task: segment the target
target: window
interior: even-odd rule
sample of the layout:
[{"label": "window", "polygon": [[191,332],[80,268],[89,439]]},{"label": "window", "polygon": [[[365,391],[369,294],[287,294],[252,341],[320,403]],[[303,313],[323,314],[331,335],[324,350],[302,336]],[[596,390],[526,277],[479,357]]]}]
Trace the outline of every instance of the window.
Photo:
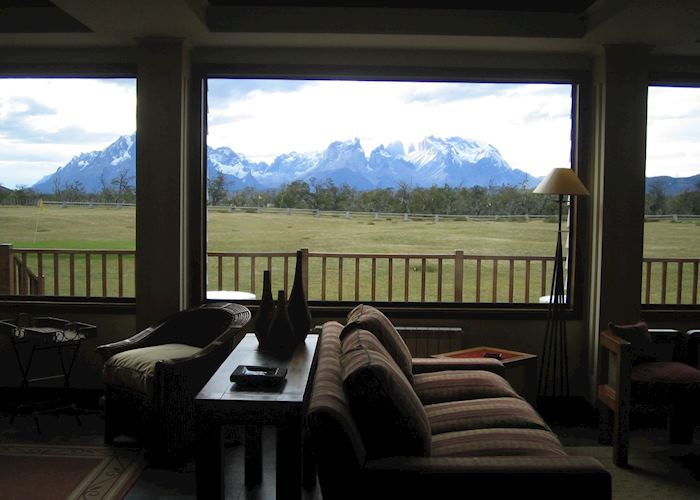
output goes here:
[{"label": "window", "polygon": [[700,145],[700,87],[650,86],[648,100],[648,127],[646,173],[646,195],[642,292],[642,304],[649,306],[684,306],[698,304],[698,268],[700,261]]},{"label": "window", "polygon": [[0,84],[0,234],[3,245],[0,249],[0,295],[33,295],[59,297],[134,297],[136,84],[134,78],[1,78]]},{"label": "window", "polygon": [[304,249],[303,258],[308,259],[308,293],[310,301],[359,301],[440,304],[537,304],[549,291],[556,240],[556,199],[530,192],[553,167],[571,167],[574,93],[577,86],[571,83],[498,83],[212,78],[207,81],[208,292],[210,297],[261,297],[262,271],[270,268],[273,290],[290,288],[296,250]]}]

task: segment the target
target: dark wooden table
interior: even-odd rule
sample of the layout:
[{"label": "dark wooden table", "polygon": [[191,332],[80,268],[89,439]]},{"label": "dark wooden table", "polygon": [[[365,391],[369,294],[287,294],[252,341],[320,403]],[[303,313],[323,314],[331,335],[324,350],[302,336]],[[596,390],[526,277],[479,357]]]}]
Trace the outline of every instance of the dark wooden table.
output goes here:
[{"label": "dark wooden table", "polygon": [[[262,479],[262,456],[261,425],[271,425],[276,427],[276,490],[278,499],[301,499],[302,476],[305,484],[310,485],[315,480],[308,450],[302,450],[303,434],[303,419],[308,403],[311,380],[315,362],[317,335],[308,335],[304,344],[300,344],[289,359],[279,359],[269,354],[258,351],[258,343],[254,334],[247,334],[197,395],[195,401],[201,437],[197,446],[196,466],[197,486],[197,497],[204,499],[224,498],[224,455],[222,429],[223,424],[245,424],[245,481],[247,486],[258,484]],[[278,366],[287,368],[286,380],[278,388],[262,389],[252,389],[239,387],[228,378],[238,365]]]}]

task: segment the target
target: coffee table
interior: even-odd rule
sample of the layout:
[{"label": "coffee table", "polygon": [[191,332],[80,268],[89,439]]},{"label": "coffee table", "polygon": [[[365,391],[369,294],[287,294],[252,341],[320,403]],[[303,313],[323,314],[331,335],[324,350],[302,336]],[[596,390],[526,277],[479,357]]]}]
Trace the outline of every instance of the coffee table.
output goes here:
[{"label": "coffee table", "polygon": [[[195,398],[198,423],[201,436],[197,445],[196,467],[197,485],[197,497],[204,499],[224,498],[224,479],[223,474],[224,458],[222,426],[226,424],[245,424],[245,481],[247,486],[258,484],[262,479],[262,460],[261,425],[271,425],[276,427],[276,491],[278,499],[301,499],[302,475],[306,484],[310,484],[313,470],[308,447],[302,450],[303,418],[307,408],[316,354],[318,335],[308,335],[304,344],[300,344],[289,359],[280,359],[270,354],[259,351],[256,337],[252,333],[245,336],[210,379]],[[274,366],[288,369],[285,380],[279,387],[259,388],[241,387],[230,381],[230,375],[239,365],[262,366]]]},{"label": "coffee table", "polygon": [[[526,400],[532,404],[536,404],[537,376],[537,356],[533,354],[488,346],[480,346],[460,350],[433,355],[433,357],[467,358],[484,358],[485,354],[494,352],[498,353],[502,356],[500,360],[503,364],[505,369],[505,377],[523,396]],[[519,371],[522,372],[521,378],[517,377]]]}]

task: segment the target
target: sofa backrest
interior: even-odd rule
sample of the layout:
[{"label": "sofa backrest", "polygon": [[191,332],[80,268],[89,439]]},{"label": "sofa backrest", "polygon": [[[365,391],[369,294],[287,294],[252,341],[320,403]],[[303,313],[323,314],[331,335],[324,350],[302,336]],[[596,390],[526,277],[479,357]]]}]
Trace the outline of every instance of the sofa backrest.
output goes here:
[{"label": "sofa backrest", "polygon": [[341,341],[348,335],[358,329],[366,330],[374,334],[388,352],[404,374],[411,385],[413,384],[412,361],[412,356],[405,342],[392,323],[383,313],[374,307],[363,304],[358,304],[348,315],[346,325],[341,333]]},{"label": "sofa backrest", "polygon": [[342,489],[347,488],[347,481],[359,472],[366,459],[366,451],[355,423],[351,415],[347,399],[343,387],[343,372],[340,361],[341,350],[340,333],[343,327],[337,321],[324,324],[319,339],[317,367],[314,376],[307,420],[317,464],[319,480],[324,497],[335,498],[342,497]]}]

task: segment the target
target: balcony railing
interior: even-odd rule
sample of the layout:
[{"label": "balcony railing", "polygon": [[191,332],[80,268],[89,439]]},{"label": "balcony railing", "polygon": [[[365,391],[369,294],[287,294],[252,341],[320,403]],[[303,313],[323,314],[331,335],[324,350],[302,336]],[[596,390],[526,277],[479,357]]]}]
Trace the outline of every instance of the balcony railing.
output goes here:
[{"label": "balcony railing", "polygon": [[[447,254],[395,254],[311,252],[304,250],[302,255],[306,261],[304,278],[310,301],[384,301],[389,302],[515,304],[539,303],[541,297],[549,294],[553,256],[514,256],[466,255],[460,250]],[[94,297],[134,297],[135,252],[128,250],[29,249],[0,245],[0,294]],[[208,290],[230,290],[250,292],[260,298],[262,291],[262,272],[270,269],[273,290],[289,291],[293,278],[296,254],[291,252],[208,252]],[[700,259],[660,259],[644,258],[642,273],[642,303],[646,305],[698,305],[698,287]]]}]

